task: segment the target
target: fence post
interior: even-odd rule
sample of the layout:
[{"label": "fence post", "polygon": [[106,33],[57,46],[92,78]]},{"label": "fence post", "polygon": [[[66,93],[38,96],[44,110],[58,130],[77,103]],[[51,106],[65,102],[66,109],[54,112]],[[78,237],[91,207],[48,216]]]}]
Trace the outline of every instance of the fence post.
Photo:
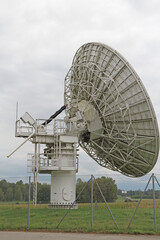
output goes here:
[{"label": "fence post", "polygon": [[93,228],[93,175],[91,175],[91,228]]},{"label": "fence post", "polygon": [[114,218],[114,217],[108,205],[104,196],[98,183],[93,175],[92,175],[97,186],[102,197],[104,201],[111,216],[117,228],[118,229],[119,229],[118,225],[115,219]]},{"label": "fence post", "polygon": [[153,201],[154,215],[154,228],[156,232],[156,214],[155,201],[155,190],[154,177],[154,172],[152,175],[152,181],[153,195]]},{"label": "fence post", "polygon": [[128,229],[129,228],[133,220],[139,206],[143,198],[144,194],[147,189],[152,177],[152,174],[148,181],[146,186],[142,194],[137,206],[134,212],[128,225]]},{"label": "fence post", "polygon": [[31,191],[31,176],[29,176],[29,187],[28,200],[28,229],[30,229],[30,205]]}]

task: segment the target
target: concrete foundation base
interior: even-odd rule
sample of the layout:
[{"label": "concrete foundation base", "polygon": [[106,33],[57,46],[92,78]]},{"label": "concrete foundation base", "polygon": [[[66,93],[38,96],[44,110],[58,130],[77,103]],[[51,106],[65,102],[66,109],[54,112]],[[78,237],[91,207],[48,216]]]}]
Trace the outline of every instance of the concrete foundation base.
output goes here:
[{"label": "concrete foundation base", "polygon": [[[59,209],[68,209],[72,206],[69,204],[68,204],[66,205],[67,204],[62,205],[64,204],[58,205],[54,204],[50,204],[49,203],[48,208]],[[74,204],[71,209],[78,209],[78,204]]]}]

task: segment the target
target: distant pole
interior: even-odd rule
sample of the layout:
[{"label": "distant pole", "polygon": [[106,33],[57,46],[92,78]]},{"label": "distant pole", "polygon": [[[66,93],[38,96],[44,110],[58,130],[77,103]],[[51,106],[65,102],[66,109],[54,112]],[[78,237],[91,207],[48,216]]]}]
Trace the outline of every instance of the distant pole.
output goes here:
[{"label": "distant pole", "polygon": [[93,228],[93,175],[91,175],[91,228]]},{"label": "distant pole", "polygon": [[155,190],[154,177],[154,172],[152,175],[152,181],[153,195],[153,201],[154,215],[154,228],[156,232],[156,214],[155,201]]},{"label": "distant pole", "polygon": [[31,191],[31,176],[29,176],[29,188],[28,201],[28,229],[30,229],[30,205]]}]

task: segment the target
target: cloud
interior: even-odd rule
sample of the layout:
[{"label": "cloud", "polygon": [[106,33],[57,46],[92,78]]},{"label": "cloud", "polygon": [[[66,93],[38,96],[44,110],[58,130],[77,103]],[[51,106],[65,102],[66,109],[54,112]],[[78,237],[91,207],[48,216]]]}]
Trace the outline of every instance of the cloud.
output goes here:
[{"label": "cloud", "polygon": [[[19,101],[19,117],[27,110],[34,118],[47,118],[63,105],[64,79],[71,65],[74,54],[81,45],[87,42],[97,41],[109,45],[118,51],[129,61],[141,78],[151,98],[158,117],[158,121],[160,121],[160,109],[159,111],[160,99],[159,91],[160,85],[159,80],[160,76],[159,67],[160,62],[159,58],[160,54],[160,17],[159,13],[160,7],[160,2],[156,0],[151,1],[147,0],[138,1],[130,0],[126,1],[120,0],[115,0],[111,1],[107,0],[81,0],[76,1],[72,0],[65,1],[48,0],[44,1],[40,0],[30,0],[26,1],[14,0],[1,1],[0,16],[0,112],[1,119],[0,124],[1,139],[0,172],[0,176],[13,174],[17,175],[26,174],[26,153],[32,149],[31,144],[25,146],[9,160],[4,157],[17,146],[23,140],[14,138],[15,110],[16,102]],[[93,173],[103,174],[107,170],[102,168],[84,153],[80,154],[80,167],[79,174],[88,174]],[[155,172],[159,172],[159,159],[155,168]]]}]

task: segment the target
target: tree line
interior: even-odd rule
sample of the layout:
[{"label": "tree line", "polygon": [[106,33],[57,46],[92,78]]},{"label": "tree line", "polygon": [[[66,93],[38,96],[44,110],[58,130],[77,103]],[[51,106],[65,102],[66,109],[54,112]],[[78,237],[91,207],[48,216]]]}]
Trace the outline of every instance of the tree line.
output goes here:
[{"label": "tree line", "polygon": [[[4,179],[0,181],[0,201],[25,201],[23,202],[28,201],[29,193],[29,184],[27,183],[23,183],[23,181],[22,180],[15,182],[17,183],[12,183],[8,182]],[[50,185],[45,183],[44,184],[38,183],[37,186],[38,192],[37,196],[37,200],[40,202],[49,202],[50,200]],[[33,199],[33,183],[31,183],[31,199]]]},{"label": "tree line", "polygon": [[[124,192],[122,190],[118,190],[118,195],[122,196],[123,197],[130,197],[134,199],[138,199],[142,196],[143,192],[142,190],[134,190],[136,191],[132,190],[126,191],[126,193],[122,193]],[[143,199],[152,199],[153,197],[153,191],[152,189],[148,189],[147,192],[146,190],[143,196]],[[160,192],[159,190],[155,190],[155,197],[156,199],[160,199]]]},{"label": "tree line", "polygon": [[[14,183],[12,183],[8,182],[4,179],[0,181],[0,201],[28,201],[29,189],[29,184],[25,183],[21,180]],[[108,202],[112,202],[116,200],[117,198],[117,187],[114,180],[111,178],[100,177],[102,178],[97,178],[96,180],[100,187],[102,192],[103,192],[104,196]],[[91,182],[88,183],[79,178],[76,183],[76,196],[78,196],[80,192],[84,187],[85,185],[85,188],[83,192],[80,196],[77,202],[80,203],[85,203],[90,202],[91,196],[90,198],[91,192]],[[37,201],[40,202],[45,202],[49,203],[50,199],[50,184],[43,183],[43,184],[38,182],[37,185]],[[94,193],[93,193],[95,201],[99,202],[103,201],[102,197],[98,189],[96,184],[94,182]],[[31,199],[33,199],[33,182],[31,185]]]},{"label": "tree line", "polygon": [[[111,179],[113,178],[100,177],[102,178],[97,178],[96,181],[93,182],[93,197],[94,201],[99,202],[104,202],[103,198],[96,183],[96,182],[97,182],[107,202],[112,202],[116,201],[117,197],[117,185],[115,184],[115,180]],[[77,201],[79,203],[87,203],[91,202],[91,181],[87,183],[88,182],[83,181],[79,178],[77,181],[76,188],[76,193],[77,197],[78,195],[82,190],[84,187],[84,190],[80,196]]]},{"label": "tree line", "polygon": [[[29,184],[25,183],[21,180],[14,183],[12,183],[8,182],[4,179],[0,181],[0,201],[18,201],[16,202],[23,201],[28,201],[29,189]],[[138,199],[142,196],[142,192],[141,190],[131,191],[131,190],[124,193],[122,190],[118,189],[117,190],[117,186],[115,182],[112,178],[100,177],[102,178],[96,178],[96,180],[107,202],[112,202],[116,201],[117,197],[118,196],[136,198],[134,199]],[[77,201],[79,203],[89,203],[91,200],[91,181],[88,182],[84,181],[80,178],[78,178],[76,184],[76,195],[77,197],[84,187],[84,190],[80,196]],[[37,201],[43,203],[49,203],[50,201],[50,184],[42,183],[37,182]],[[97,186],[96,182],[94,182],[94,186],[93,197],[94,201],[99,202],[103,202],[103,199],[101,195]],[[150,189],[145,192],[144,197],[145,198],[149,199],[153,198],[153,193],[151,189]],[[155,196],[158,200],[160,197],[160,191],[156,190],[155,192]],[[33,198],[33,183],[31,183],[31,201]]]}]

